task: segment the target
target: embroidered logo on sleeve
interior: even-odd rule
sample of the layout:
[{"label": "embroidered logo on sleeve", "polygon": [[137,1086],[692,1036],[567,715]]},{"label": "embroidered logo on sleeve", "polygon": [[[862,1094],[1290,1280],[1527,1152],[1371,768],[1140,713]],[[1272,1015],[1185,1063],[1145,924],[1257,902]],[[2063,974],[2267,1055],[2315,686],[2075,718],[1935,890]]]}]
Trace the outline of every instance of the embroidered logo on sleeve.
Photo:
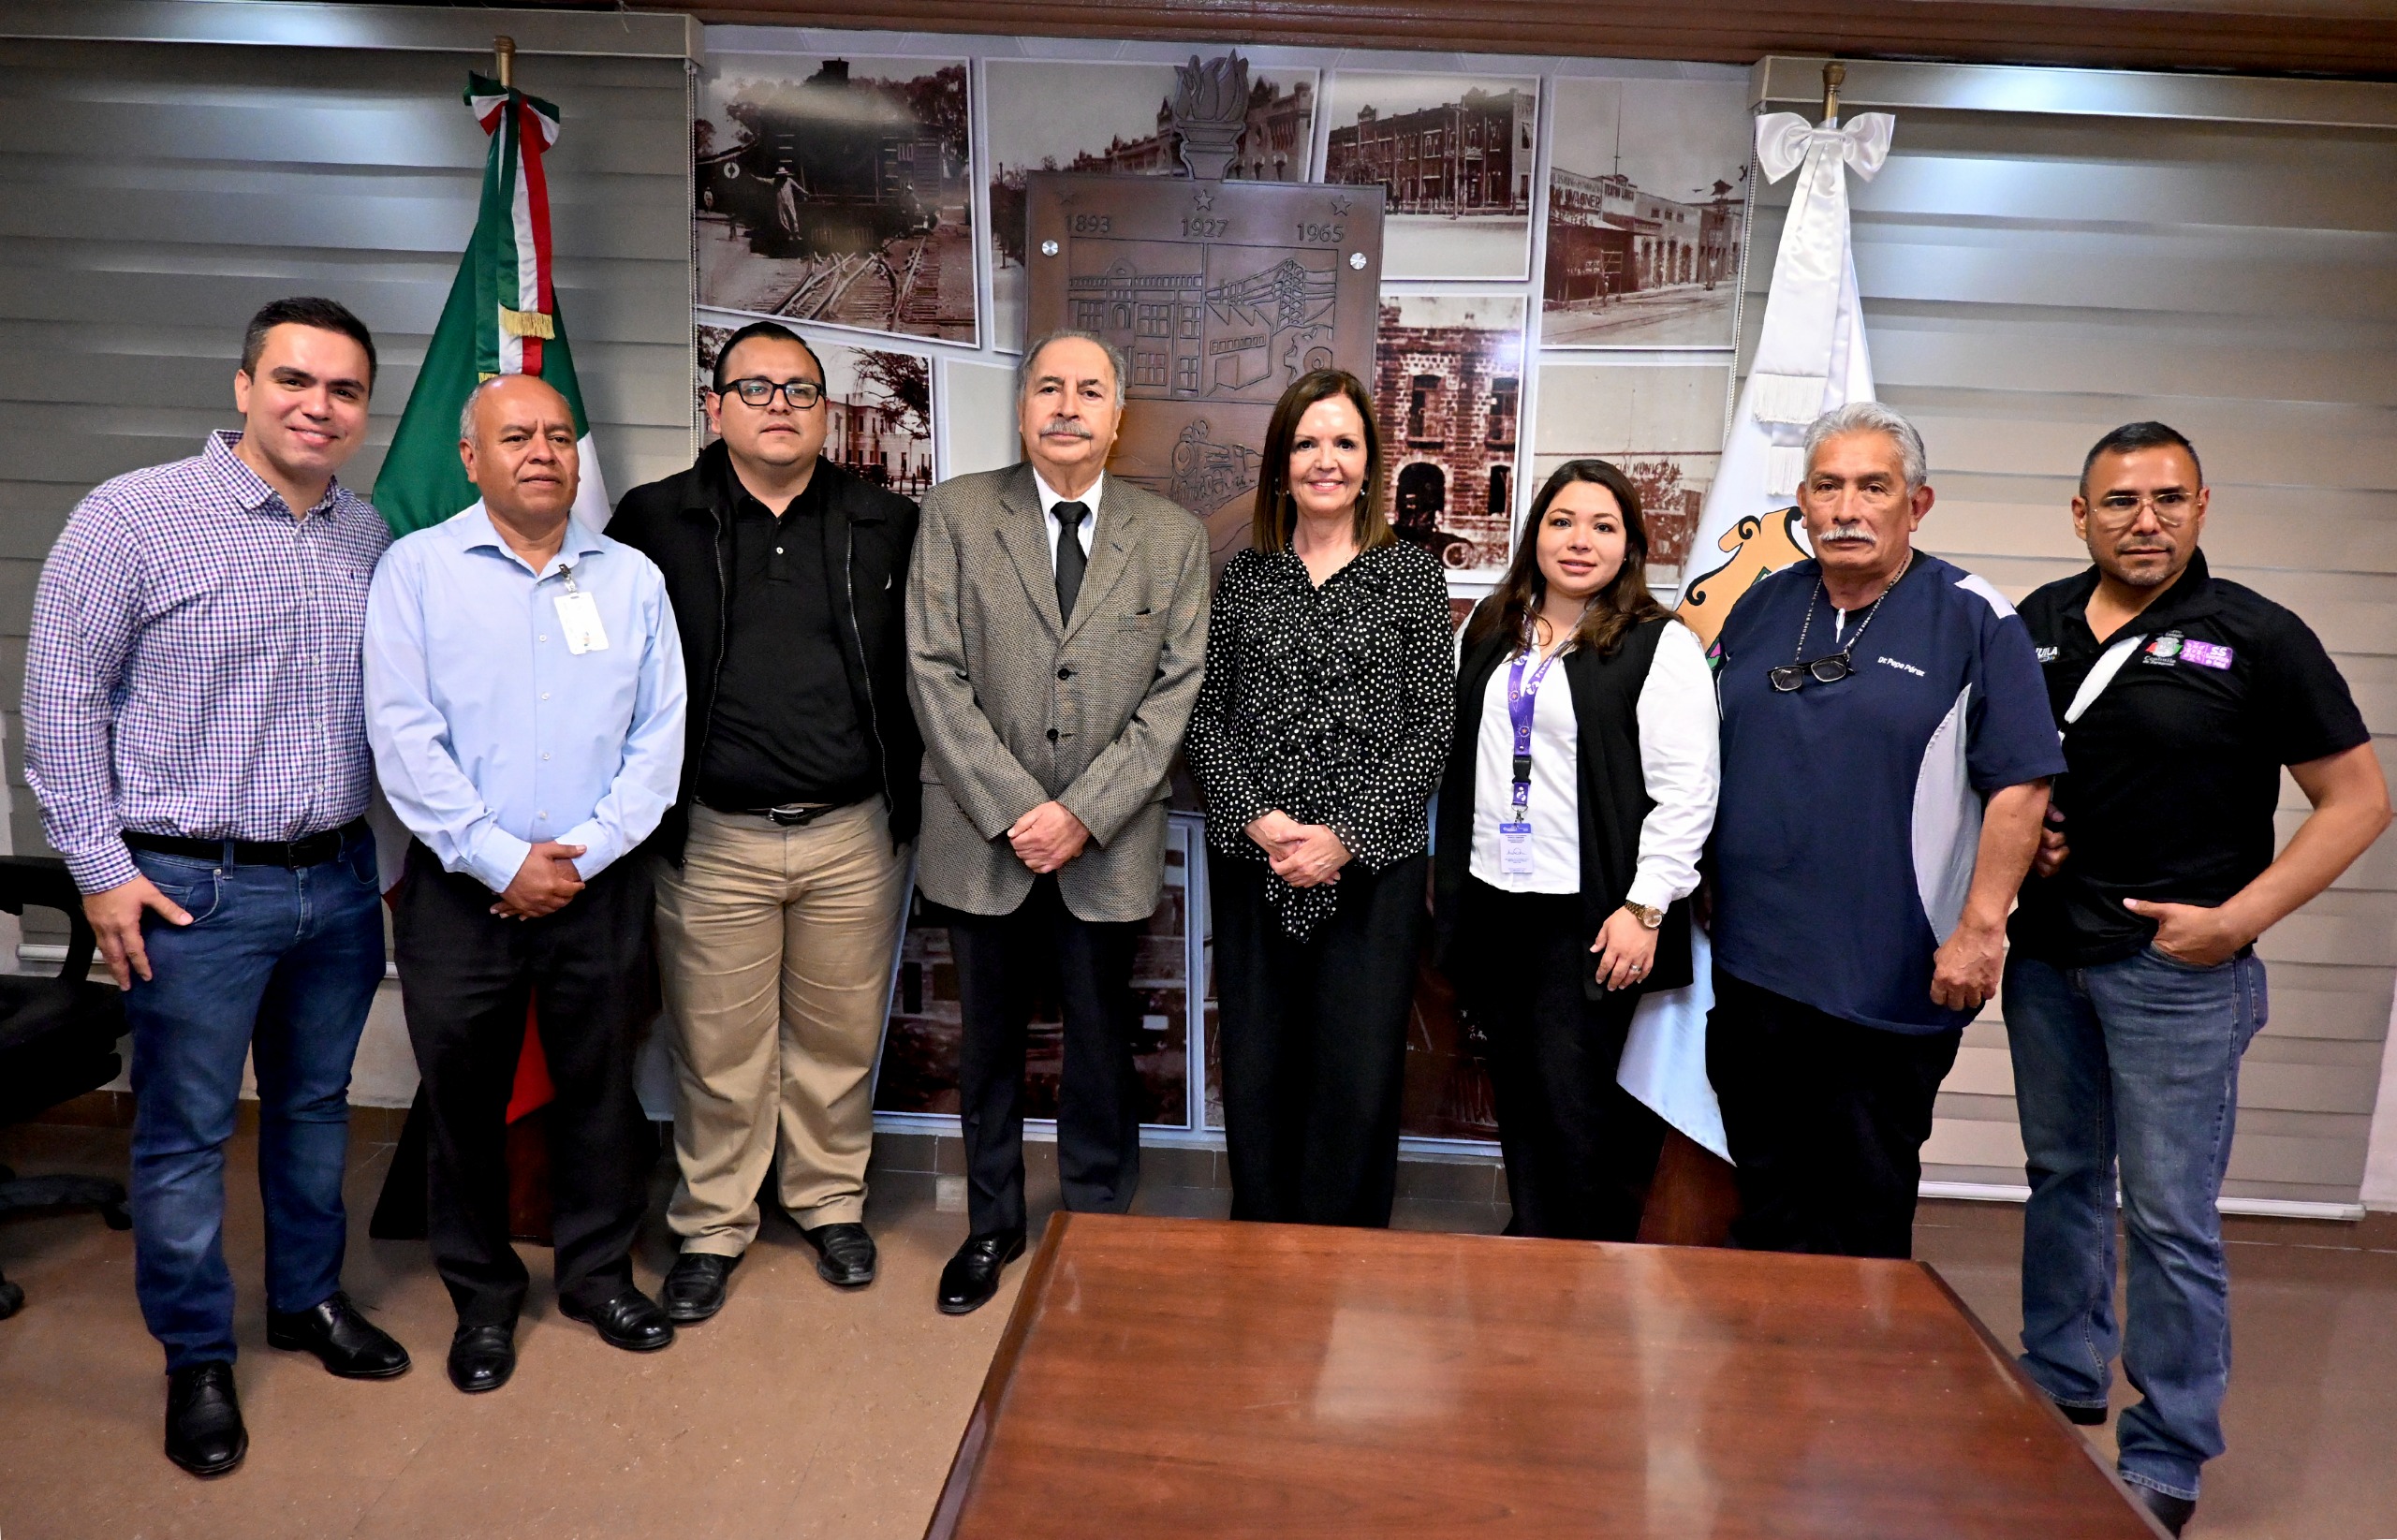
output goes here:
[{"label": "embroidered logo on sleeve", "polygon": [[2183,641],[2180,656],[2190,664],[2219,670],[2228,670],[2232,667],[2234,659],[2233,650],[2229,646],[2200,640],[2191,639]]},{"label": "embroidered logo on sleeve", "polygon": [[2054,646],[2040,646],[2036,648],[2037,661],[2042,665],[2053,662],[2059,654],[2059,648]]}]

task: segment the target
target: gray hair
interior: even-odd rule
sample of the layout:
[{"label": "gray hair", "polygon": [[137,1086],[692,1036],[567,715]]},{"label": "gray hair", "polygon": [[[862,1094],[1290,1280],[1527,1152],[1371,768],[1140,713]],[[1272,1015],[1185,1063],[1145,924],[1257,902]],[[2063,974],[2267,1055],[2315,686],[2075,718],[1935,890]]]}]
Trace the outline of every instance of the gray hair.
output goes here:
[{"label": "gray hair", "polygon": [[1018,366],[1016,397],[1019,408],[1027,397],[1036,377],[1034,370],[1040,354],[1051,345],[1066,340],[1085,341],[1102,348],[1108,359],[1113,374],[1116,409],[1120,412],[1125,404],[1129,364],[1123,349],[1094,332],[1081,329],[1060,328],[1045,333],[1027,346]]},{"label": "gray hair", "polygon": [[1802,439],[1806,476],[1811,476],[1813,462],[1820,446],[1831,438],[1857,432],[1879,433],[1889,437],[1898,448],[1907,491],[1919,491],[1927,481],[1927,458],[1920,433],[1907,418],[1890,407],[1875,401],[1854,402],[1822,414],[1810,424]]},{"label": "gray hair", "polygon": [[[460,443],[474,442],[475,415],[480,399],[503,381],[522,376],[501,374],[483,378],[469,391],[461,407],[458,434]],[[545,385],[549,383],[537,374],[530,377]],[[562,392],[557,392],[561,400],[565,399]],[[557,388],[551,386],[554,393]]]}]

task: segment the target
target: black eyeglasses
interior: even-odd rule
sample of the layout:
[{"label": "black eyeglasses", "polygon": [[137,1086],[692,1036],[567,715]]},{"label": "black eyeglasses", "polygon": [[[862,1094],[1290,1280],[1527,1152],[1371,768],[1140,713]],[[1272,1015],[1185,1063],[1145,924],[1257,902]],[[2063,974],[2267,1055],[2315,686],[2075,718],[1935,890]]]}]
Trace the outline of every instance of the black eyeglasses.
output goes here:
[{"label": "black eyeglasses", "polygon": [[1803,687],[1810,679],[1827,684],[1838,682],[1852,673],[1852,658],[1847,649],[1804,664],[1795,663],[1772,667],[1769,671],[1769,680],[1774,689],[1784,693],[1794,692]]},{"label": "black eyeglasses", "polygon": [[795,410],[810,410],[824,397],[824,388],[816,382],[802,379],[776,382],[760,377],[749,377],[728,382],[719,394],[733,393],[750,407],[765,408],[779,391]]}]

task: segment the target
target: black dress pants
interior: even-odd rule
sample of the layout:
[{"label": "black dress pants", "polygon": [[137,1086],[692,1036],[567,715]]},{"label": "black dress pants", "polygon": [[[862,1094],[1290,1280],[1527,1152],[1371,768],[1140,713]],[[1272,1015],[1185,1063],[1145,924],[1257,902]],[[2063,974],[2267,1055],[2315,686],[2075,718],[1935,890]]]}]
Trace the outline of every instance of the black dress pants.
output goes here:
[{"label": "black dress pants", "polygon": [[1303,942],[1288,936],[1266,896],[1272,873],[1261,864],[1210,851],[1209,872],[1218,991],[1225,1120],[1235,1219],[1381,1227],[1388,1225],[1394,1197],[1406,1034],[1424,922],[1428,857],[1414,857],[1375,874],[1351,865],[1340,874],[1338,909]]},{"label": "black dress pants", "polygon": [[1597,965],[1580,894],[1511,894],[1468,877],[1448,967],[1471,1019],[1486,1036],[1512,1217],[1507,1233],[1536,1237],[1635,1241],[1666,1128],[1661,1119],[1617,1083],[1619,1063],[1639,994],[1620,991],[1592,1002],[1583,988]]},{"label": "black dress pants", "polygon": [[629,1252],[643,1213],[657,1144],[638,1103],[633,1071],[637,1033],[654,1009],[651,967],[652,884],[639,858],[617,860],[553,915],[525,921],[492,915],[494,895],[473,876],[445,872],[428,848],[412,843],[395,914],[395,940],[405,1014],[428,1110],[428,1239],[463,1326],[512,1324],[522,1306],[528,1277],[509,1240],[505,1122],[531,1003],[556,1098],[548,1108],[556,1281],[559,1298],[596,1306],[632,1285]]},{"label": "black dress pants", "polygon": [[1144,923],[1082,920],[1065,906],[1053,874],[1038,876],[1022,904],[1004,917],[945,912],[957,973],[963,1019],[959,1071],[962,1130],[967,1160],[969,1226],[974,1235],[1022,1228],[1027,1224],[1022,1151],[1026,1029],[1040,985],[1053,977],[1063,1018],[1063,1057],[1057,1124],[1059,1180],[1066,1207],[1072,1211],[1123,1212],[1139,1187],[1140,1090],[1133,1059],[1138,1016],[1131,982],[1135,947]]},{"label": "black dress pants", "polygon": [[1858,1025],[1734,977],[1717,967],[1707,1039],[1708,1074],[1720,1101],[1742,1207],[1731,1239],[1744,1249],[1896,1258],[1910,1258],[1923,1146],[1932,1130],[1935,1096],[1960,1049],[1962,1028],[1915,1035]]}]

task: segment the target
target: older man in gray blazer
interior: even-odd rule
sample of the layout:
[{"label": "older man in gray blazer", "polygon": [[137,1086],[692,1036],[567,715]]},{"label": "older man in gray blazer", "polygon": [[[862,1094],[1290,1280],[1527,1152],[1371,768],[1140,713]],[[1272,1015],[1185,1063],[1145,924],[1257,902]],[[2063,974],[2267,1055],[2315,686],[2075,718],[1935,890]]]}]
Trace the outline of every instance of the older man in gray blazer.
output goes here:
[{"label": "older man in gray blazer", "polygon": [[926,496],[905,607],[911,694],[926,746],[918,885],[949,928],[963,1008],[960,1084],[971,1234],[941,1275],[938,1308],[961,1315],[985,1303],[1024,1242],[1022,1088],[1029,1003],[1043,973],[1056,975],[1065,1024],[1057,1164],[1069,1210],[1121,1212],[1139,1183],[1139,1089],[1131,1059],[1137,1019],[1130,977],[1137,934],[1160,900],[1169,768],[1198,690],[1205,650],[1210,572],[1204,525],[1177,505],[1104,473],[1125,403],[1125,359],[1090,333],[1058,331],[1031,345],[1019,373],[1018,408],[1027,464],[949,479]]}]

